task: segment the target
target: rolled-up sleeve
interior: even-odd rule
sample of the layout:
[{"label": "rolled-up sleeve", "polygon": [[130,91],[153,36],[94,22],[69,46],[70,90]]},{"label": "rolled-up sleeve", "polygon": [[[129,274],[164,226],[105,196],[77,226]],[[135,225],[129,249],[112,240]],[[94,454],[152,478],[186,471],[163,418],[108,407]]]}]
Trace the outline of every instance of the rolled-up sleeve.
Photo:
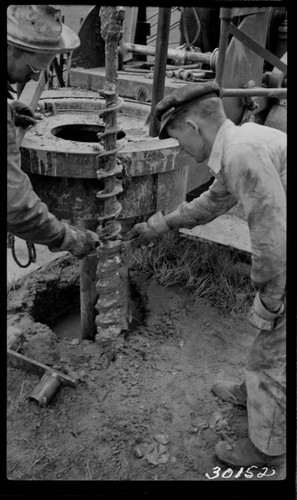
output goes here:
[{"label": "rolled-up sleeve", "polygon": [[34,191],[29,178],[21,169],[21,158],[19,149],[16,142],[16,134],[11,107],[7,103],[7,207],[7,231],[27,241],[47,245],[57,243],[63,239],[65,231],[64,224],[48,211],[47,207],[40,199]]},{"label": "rolled-up sleeve", "polygon": [[251,144],[244,146],[238,144],[229,147],[225,173],[233,193],[243,204],[249,227],[252,250],[252,260],[251,279],[254,286],[259,293],[261,299],[268,309],[274,309],[281,301],[285,292],[286,280],[286,194],[280,178],[269,152],[265,146],[261,147]]}]

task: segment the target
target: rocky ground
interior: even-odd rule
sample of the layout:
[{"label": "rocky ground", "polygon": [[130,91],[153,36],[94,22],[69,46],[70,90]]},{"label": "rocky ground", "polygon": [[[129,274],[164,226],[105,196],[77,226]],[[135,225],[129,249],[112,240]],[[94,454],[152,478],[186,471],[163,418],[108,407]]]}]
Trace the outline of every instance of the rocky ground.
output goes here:
[{"label": "rocky ground", "polygon": [[[22,330],[24,341],[18,351],[76,379],[76,387],[61,386],[47,406],[41,406],[29,396],[40,380],[40,376],[25,370],[8,366],[7,379],[7,475],[10,480],[87,480],[174,481],[259,480],[258,475],[266,471],[259,468],[241,472],[227,468],[215,458],[214,447],[217,441],[240,438],[247,435],[246,410],[220,401],[211,392],[212,383],[217,378],[241,379],[246,355],[257,332],[244,319],[224,318],[204,300],[194,306],[189,295],[178,286],[165,288],[141,275],[133,276],[134,288],[142,296],[144,317],[134,330],[119,337],[116,347],[115,359],[106,368],[95,342],[75,338],[75,323],[78,319],[79,289],[78,264],[68,256],[57,260],[21,279],[10,292],[8,298],[8,327]],[[267,470],[262,479],[281,479],[286,476],[284,468]],[[52,313],[56,309],[58,315],[68,310],[68,319]]]}]

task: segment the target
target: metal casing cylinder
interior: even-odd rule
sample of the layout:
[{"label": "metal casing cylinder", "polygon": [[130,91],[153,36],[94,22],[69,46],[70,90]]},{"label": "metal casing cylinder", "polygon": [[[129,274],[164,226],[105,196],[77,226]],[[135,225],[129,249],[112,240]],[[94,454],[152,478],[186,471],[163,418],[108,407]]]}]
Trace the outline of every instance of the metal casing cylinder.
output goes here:
[{"label": "metal casing cylinder", "polygon": [[[95,220],[99,213],[100,202],[96,197],[96,193],[102,189],[102,181],[98,180],[96,172],[104,167],[103,161],[97,156],[101,149],[96,135],[102,128],[97,112],[104,107],[104,100],[99,98],[96,92],[67,88],[67,89],[43,92],[42,99],[53,112],[45,114],[44,118],[26,132],[21,149],[23,170],[30,176],[35,191],[56,216],[73,224],[79,224],[80,220],[87,221]],[[144,124],[150,111],[149,105],[126,101],[118,118],[123,130],[118,137],[118,143],[123,146],[118,156],[123,168],[121,176],[124,191],[117,197],[123,207],[119,218],[124,221],[130,220],[131,224],[137,219],[144,218],[161,209],[166,213],[174,209],[186,198],[188,169],[195,165],[195,160],[179,149],[178,143],[173,139],[161,140],[149,136]]]},{"label": "metal casing cylinder", "polygon": [[56,373],[45,373],[41,379],[39,383],[34,389],[29,398],[37,401],[40,405],[45,406],[49,403],[55,394],[58,388],[60,387],[61,383]]}]

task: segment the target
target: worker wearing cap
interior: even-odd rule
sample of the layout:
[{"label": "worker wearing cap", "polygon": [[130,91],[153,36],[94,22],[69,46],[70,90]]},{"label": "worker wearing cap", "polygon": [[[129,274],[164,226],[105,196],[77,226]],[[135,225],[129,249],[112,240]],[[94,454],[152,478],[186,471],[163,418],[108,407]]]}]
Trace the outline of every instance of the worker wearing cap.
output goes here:
[{"label": "worker wearing cap", "polygon": [[[83,258],[98,245],[98,236],[94,233],[85,229],[79,229],[62,222],[49,212],[47,206],[42,202],[34,191],[28,176],[21,169],[21,157],[19,148],[16,141],[16,125],[26,127],[35,123],[34,115],[28,107],[16,100],[7,105],[7,160],[8,164],[7,183],[7,231],[29,242],[47,245],[52,252],[68,251],[78,258]],[[46,5],[10,5],[7,10],[7,35],[8,43],[7,52],[8,98],[11,99],[13,90],[11,84],[18,83],[24,84],[30,80],[38,80],[41,72],[47,68],[57,53],[69,52],[79,46],[80,42],[78,36],[61,22],[61,12],[58,6]]]},{"label": "worker wearing cap", "polygon": [[165,215],[161,212],[156,213],[145,222],[136,224],[129,234],[134,246],[146,243],[174,228],[188,228],[207,223],[227,211],[239,201],[243,205],[249,228],[252,250],[251,282],[257,292],[249,316],[250,323],[259,330],[247,360],[244,382],[238,383],[224,380],[215,382],[211,390],[223,400],[247,407],[248,417],[249,437],[234,442],[233,446],[223,440],[215,446],[215,453],[220,460],[231,466],[241,466],[277,464],[284,460],[286,441],[286,395],[285,298],[286,274],[286,134],[279,130],[251,122],[238,126],[227,118],[219,94],[219,89],[214,81],[203,84],[189,84],[176,90],[157,104],[155,113],[161,124],[159,138],[164,139],[171,137],[177,139],[181,148],[196,159],[198,163],[208,160],[208,166],[215,179],[209,189],[190,202],[184,202],[175,210]]}]

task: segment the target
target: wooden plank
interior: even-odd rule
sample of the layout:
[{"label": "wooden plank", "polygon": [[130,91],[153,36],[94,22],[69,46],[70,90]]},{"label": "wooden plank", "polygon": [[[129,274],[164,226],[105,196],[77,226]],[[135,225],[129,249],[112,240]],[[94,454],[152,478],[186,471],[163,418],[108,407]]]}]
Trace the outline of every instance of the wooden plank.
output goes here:
[{"label": "wooden plank", "polygon": [[9,366],[19,369],[23,369],[28,371],[43,376],[44,372],[49,373],[56,374],[58,378],[62,384],[69,385],[75,387],[76,385],[76,380],[63,373],[53,369],[46,365],[26,356],[16,352],[8,348],[7,351],[7,359]]},{"label": "wooden plank", "polygon": [[230,214],[225,214],[218,217],[212,221],[204,225],[200,225],[190,229],[183,228],[179,230],[180,236],[196,240],[202,239],[214,243],[234,248],[251,254],[251,245],[248,225],[246,221]]},{"label": "wooden plank", "polygon": [[[118,94],[119,96],[145,102],[150,102],[152,98],[153,78],[149,79],[142,75],[130,74],[128,73],[119,75],[118,82]],[[105,77],[105,69],[100,67],[87,69],[79,67],[71,68],[69,74],[69,86],[96,91],[100,91],[104,85]],[[164,95],[167,95],[187,82],[181,80],[175,83],[169,78],[165,78],[165,84]]]},{"label": "wooden plank", "polygon": [[269,51],[262,46],[234,25],[230,24],[229,28],[229,32],[236,38],[254,52],[266,61],[277,68],[281,71],[286,75],[287,73],[287,65],[282,62],[279,58]]},{"label": "wooden plank", "polygon": [[[42,71],[38,81],[30,80],[25,86],[22,92],[19,97],[19,101],[26,105],[34,112],[43,90],[46,83],[46,78],[45,73],[46,72]],[[16,141],[19,147],[21,145],[23,138],[25,134],[25,130],[21,127],[16,127]]]}]

